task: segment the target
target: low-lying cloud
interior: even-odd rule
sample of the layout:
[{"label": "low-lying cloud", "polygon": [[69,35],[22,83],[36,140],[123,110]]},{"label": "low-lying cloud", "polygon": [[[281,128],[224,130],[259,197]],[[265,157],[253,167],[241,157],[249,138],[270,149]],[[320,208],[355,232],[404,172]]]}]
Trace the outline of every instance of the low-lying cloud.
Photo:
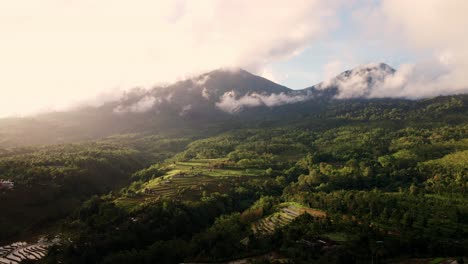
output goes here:
[{"label": "low-lying cloud", "polygon": [[162,99],[151,96],[145,96],[139,100],[135,103],[134,103],[127,105],[120,105],[115,108],[113,112],[116,113],[130,113],[128,112],[137,113],[141,113],[146,112],[152,109],[155,104],[161,102],[161,100]]},{"label": "low-lying cloud", "polygon": [[366,38],[379,39],[385,48],[401,49],[423,58],[419,61],[400,65],[397,72],[375,87],[366,97],[387,97],[420,98],[463,93],[468,93],[468,34],[466,33],[468,2],[461,0],[444,1],[438,0],[382,0],[379,5],[372,8],[365,7],[356,14],[357,19],[362,21],[362,27],[368,30]]},{"label": "low-lying cloud", "polygon": [[[124,1],[107,0],[93,1],[69,1],[44,0],[40,1],[0,1],[0,33],[2,37],[0,44],[0,92],[0,116],[31,113],[41,109],[63,109],[73,104],[88,100],[105,91],[140,86],[149,88],[155,83],[172,81],[222,67],[241,67],[253,71],[259,70],[266,65],[297,55],[336,24],[336,1],[302,0],[283,1],[279,0],[240,0],[236,1],[224,0],[191,1],[179,0],[146,0]],[[151,102],[147,99],[144,105]]]},{"label": "low-lying cloud", "polygon": [[416,64],[406,64],[401,66],[395,74],[388,77],[380,85],[376,85],[369,97],[379,98],[386,97],[391,97],[415,99],[431,97],[443,95],[450,95],[455,94],[468,93],[468,82],[464,81],[462,76],[457,77],[459,69],[455,69],[450,67],[446,68],[436,62],[430,65]]},{"label": "low-lying cloud", "polygon": [[387,79],[393,77],[394,70],[385,64],[372,63],[360,66],[359,66],[348,72],[338,75],[337,77],[331,78],[323,82],[316,86],[317,89],[321,89],[323,90],[331,88],[337,88],[337,93],[335,96],[336,99],[361,98],[366,97],[374,97],[377,91],[376,89],[384,84]]},{"label": "low-lying cloud", "polygon": [[235,113],[239,112],[245,108],[248,108],[262,106],[272,107],[300,102],[310,99],[310,96],[300,95],[288,95],[284,93],[265,95],[256,93],[252,93],[248,94],[238,97],[234,91],[226,93],[220,97],[220,100],[216,103],[216,107],[217,107],[223,111],[230,113]]},{"label": "low-lying cloud", "polygon": [[347,74],[340,75],[336,78],[332,78],[316,86],[317,89],[325,90],[331,88],[337,88],[337,94],[333,97],[337,99],[362,98],[401,98],[414,99],[438,96],[464,93],[468,93],[468,86],[460,86],[452,79],[445,79],[452,74],[453,69],[441,67],[435,68],[440,65],[436,62],[421,64],[405,64],[400,66],[396,72],[388,68],[383,69],[378,67],[379,64],[369,64],[357,67]]},{"label": "low-lying cloud", "polygon": [[[366,97],[395,97],[416,98],[468,92],[468,36],[466,32],[468,0],[383,0],[379,1],[259,0],[255,1],[243,0],[234,1],[226,0],[189,1],[181,0],[141,0],[129,1],[99,0],[68,1],[44,0],[40,1],[0,1],[0,33],[2,37],[0,44],[0,116],[30,114],[42,110],[62,110],[93,98],[98,94],[116,94],[115,91],[137,86],[149,88],[156,83],[170,82],[222,67],[241,67],[256,73],[265,72],[265,76],[275,76],[266,70],[279,62],[299,55],[308,48],[313,52],[315,44],[327,38],[327,32],[332,32],[330,43],[342,41],[342,32],[350,32],[356,37],[343,45],[367,48],[369,43],[383,44],[372,52],[375,61],[385,57],[389,48],[396,54],[411,54],[409,58],[395,59],[408,64],[398,66],[398,72],[372,91],[359,90],[360,84],[357,79],[341,97],[346,98],[359,95]],[[357,9],[355,17],[364,23],[341,23],[339,14]],[[152,103],[148,98],[128,111],[139,111]],[[302,61],[293,71],[309,70],[306,65],[315,63]],[[244,99],[247,105],[258,104],[257,100]],[[103,96],[93,102],[109,101],[109,96]],[[344,59],[336,54],[323,54],[331,58]],[[200,89],[204,98],[211,98],[209,94]],[[330,64],[332,69],[340,64]]]},{"label": "low-lying cloud", "polygon": [[192,109],[192,105],[191,104],[187,104],[189,105],[186,105],[182,107],[180,113],[179,111],[179,116],[183,117],[188,115]]}]

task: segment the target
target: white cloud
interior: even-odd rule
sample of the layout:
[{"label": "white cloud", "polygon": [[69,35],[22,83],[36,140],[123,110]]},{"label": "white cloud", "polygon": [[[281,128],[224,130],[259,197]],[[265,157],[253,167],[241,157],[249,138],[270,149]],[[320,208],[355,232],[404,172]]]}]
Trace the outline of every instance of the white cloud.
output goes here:
[{"label": "white cloud", "polygon": [[170,93],[166,96],[164,98],[167,102],[171,102],[173,98],[174,94],[172,92]]},{"label": "white cloud", "polygon": [[[294,78],[301,69],[297,66],[294,72],[275,72],[270,69],[273,63],[296,56],[337,25],[337,13],[342,1],[296,0],[287,1],[277,0],[240,1],[220,0],[162,0],[158,1],[146,0],[125,1],[121,0],[79,1],[32,0],[28,1],[0,1],[0,116],[32,113],[41,110],[63,109],[86,100],[97,104],[102,101],[112,100],[124,90],[136,86],[147,87],[160,82],[169,82],[221,67],[241,67],[278,80]],[[364,6],[355,15],[371,33],[363,37],[358,35],[352,44],[357,46],[374,41],[394,50],[405,50],[421,58],[430,54],[430,59],[401,67],[394,77],[366,96],[397,96],[415,98],[454,93],[468,92],[468,37],[466,33],[468,2],[463,0],[384,0],[380,1],[346,1],[345,8],[352,9],[355,5]],[[335,73],[347,60],[340,57],[325,67],[326,76]],[[353,27],[342,23],[340,27]],[[353,87],[359,87],[359,81]]]},{"label": "white cloud", "polygon": [[160,99],[152,96],[145,96],[137,102],[129,105],[128,106],[124,105],[120,105],[115,108],[114,111],[116,113],[124,113],[129,112],[140,113],[149,111],[156,103],[160,103],[161,101]]},{"label": "white cloud", "polygon": [[300,102],[310,99],[310,97],[303,95],[288,95],[284,93],[265,95],[256,93],[248,94],[238,97],[234,91],[225,93],[216,104],[217,107],[222,110],[229,113],[235,113],[240,111],[245,108],[248,108],[262,106],[273,107],[288,104]]},{"label": "white cloud", "polygon": [[389,95],[382,95],[381,89],[387,82],[392,85],[396,85],[397,81],[388,81],[393,78],[393,69],[386,65],[382,65],[378,63],[368,63],[354,68],[350,71],[344,73],[327,80],[315,87],[318,89],[327,89],[331,87],[337,88],[338,92],[335,98],[340,99],[344,99],[360,97],[386,97]]},{"label": "white cloud", "polygon": [[201,92],[202,96],[203,97],[208,100],[210,98],[210,94],[209,90],[205,87],[206,82],[210,79],[210,75],[204,75],[204,76],[193,78],[192,81],[196,87],[197,87],[201,88]]},{"label": "white cloud", "polygon": [[179,116],[183,116],[182,117],[187,115],[190,111],[192,109],[192,105],[190,104],[183,106],[180,112],[179,111]]},{"label": "white cloud", "polygon": [[208,99],[210,98],[210,94],[207,88],[205,86],[202,90],[202,97],[206,98],[204,99]]},{"label": "white cloud", "polygon": [[279,79],[277,74],[269,67],[266,67],[261,71],[260,76],[274,82],[278,83],[282,80]]},{"label": "white cloud", "polygon": [[327,80],[333,78],[342,72],[343,65],[342,61],[338,60],[333,60],[324,65],[324,79]]},{"label": "white cloud", "polygon": [[338,4],[316,0],[298,0],[284,1],[278,0],[240,1],[218,0],[195,1],[183,0],[163,0],[159,1],[145,0],[128,1],[120,0],[80,1],[32,0],[28,1],[1,1],[0,6],[0,71],[2,75],[0,79],[0,116],[15,113],[29,113],[42,109],[62,108],[90,98],[101,92],[137,86],[148,87],[157,82],[166,82],[225,66],[243,67],[252,70],[260,69],[269,64],[298,54],[324,32],[335,24],[335,11]]},{"label": "white cloud", "polygon": [[205,85],[206,82],[210,79],[210,75],[205,75],[201,77],[196,79],[192,79],[192,80],[194,83],[196,85],[201,87]]},{"label": "white cloud", "polygon": [[468,38],[466,27],[468,23],[468,17],[465,12],[468,8],[468,2],[463,0],[414,0],[410,1],[402,0],[383,0],[380,5],[364,8],[358,11],[356,16],[369,31],[367,37],[380,38],[386,46],[394,48],[408,49],[413,53],[429,59],[401,66],[393,77],[386,80],[384,84],[377,87],[369,96],[374,97],[397,97],[418,98],[461,93],[468,93]]}]

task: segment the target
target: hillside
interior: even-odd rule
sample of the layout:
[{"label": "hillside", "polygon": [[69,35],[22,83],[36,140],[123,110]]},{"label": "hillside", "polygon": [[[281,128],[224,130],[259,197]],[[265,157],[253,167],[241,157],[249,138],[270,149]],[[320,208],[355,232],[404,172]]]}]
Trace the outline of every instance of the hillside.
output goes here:
[{"label": "hillside", "polygon": [[[47,113],[22,119],[4,119],[0,121],[0,179],[15,183],[13,188],[0,186],[0,261],[10,258],[41,258],[42,263],[227,263],[231,261],[313,263],[346,263],[350,260],[366,264],[376,258],[390,262],[399,259],[453,260],[468,253],[468,178],[468,95],[455,95],[413,100],[399,98],[368,98],[368,92],[395,70],[384,64],[362,66],[343,73],[336,78],[303,90],[292,90],[241,70],[219,70],[167,86],[146,90],[136,89],[124,94],[120,100],[97,107],[89,107],[61,113]],[[347,78],[365,80],[365,88],[360,96],[343,97],[342,84]]]},{"label": "hillside", "polygon": [[163,87],[155,87],[148,90],[136,88],[123,94],[120,99],[97,107],[88,106],[61,112],[51,112],[28,117],[0,119],[0,147],[5,147],[72,142],[97,139],[115,134],[139,132],[162,133],[194,128],[198,130],[215,123],[224,122],[241,122],[274,119],[278,116],[312,114],[320,114],[328,104],[341,104],[337,83],[359,76],[366,80],[366,90],[370,89],[377,82],[381,81],[385,74],[392,74],[394,70],[383,63],[379,67],[361,66],[341,74],[328,82],[334,85],[326,86],[322,83],[302,90],[293,90],[252,74],[241,69],[231,69],[217,70]]},{"label": "hillside", "polygon": [[[263,127],[240,128],[192,141],[180,152],[163,162],[134,173],[130,184],[116,192],[90,200],[82,206],[61,231],[77,243],[67,243],[46,258],[51,263],[58,261],[73,263],[87,261],[103,263],[150,263],[157,260],[164,263],[187,262],[221,262],[255,256],[259,257],[272,254],[274,259],[288,259],[296,263],[317,261],[342,263],[346,258],[364,262],[376,255],[387,260],[408,255],[431,259],[457,257],[468,250],[467,227],[466,159],[468,132],[466,115],[458,115],[458,103],[462,96],[429,100],[405,107],[400,101],[401,111],[407,111],[406,119],[396,111],[395,102],[387,109],[384,103],[353,102],[353,107],[346,105],[335,106],[322,116]],[[453,122],[434,122],[436,116],[451,117]],[[354,110],[349,115],[339,114],[343,107]],[[377,105],[383,108],[376,112]]]}]

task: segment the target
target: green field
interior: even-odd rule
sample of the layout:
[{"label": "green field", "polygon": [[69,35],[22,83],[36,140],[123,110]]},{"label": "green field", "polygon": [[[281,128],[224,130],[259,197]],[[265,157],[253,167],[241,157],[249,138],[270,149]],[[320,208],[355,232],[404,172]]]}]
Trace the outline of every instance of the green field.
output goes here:
[{"label": "green field", "polygon": [[202,174],[206,176],[211,176],[215,177],[224,176],[259,176],[264,174],[265,170],[258,169],[244,168],[240,168],[235,165],[228,162],[223,159],[200,159],[196,160],[182,162],[178,162],[169,165],[168,168],[172,170],[167,174],[172,175],[182,172],[193,174]]},{"label": "green field", "polygon": [[295,203],[286,203],[279,205],[280,209],[276,212],[257,221],[252,224],[252,230],[255,234],[262,235],[268,235],[273,233],[277,229],[285,226],[290,223],[296,218],[302,214],[307,213],[315,217],[325,217],[326,213],[322,211],[302,206]]},{"label": "green field", "polygon": [[155,178],[143,184],[139,189],[135,197],[126,197],[115,200],[116,205],[127,210],[130,210],[143,202],[148,202],[162,198],[169,198],[181,200],[196,200],[204,195],[208,195],[215,192],[223,193],[231,187],[241,183],[253,177],[263,177],[264,170],[256,169],[243,169],[225,165],[223,159],[206,159],[202,160],[195,160],[184,162],[176,162],[169,164],[164,167],[167,171],[163,176]]}]

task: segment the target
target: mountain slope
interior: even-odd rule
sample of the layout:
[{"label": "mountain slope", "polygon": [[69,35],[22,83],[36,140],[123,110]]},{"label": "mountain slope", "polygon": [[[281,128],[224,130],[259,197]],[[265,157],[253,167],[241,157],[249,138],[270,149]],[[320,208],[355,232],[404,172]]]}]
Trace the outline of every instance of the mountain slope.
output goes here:
[{"label": "mountain slope", "polygon": [[333,97],[338,99],[359,98],[367,98],[372,93],[376,86],[382,85],[388,77],[392,76],[397,71],[385,63],[372,63],[360,66],[344,72],[331,79],[307,88],[303,90],[313,94],[329,97]]},{"label": "mountain slope", "polygon": [[[209,131],[215,129],[225,129],[243,126],[250,122],[256,124],[260,122],[283,122],[300,119],[307,116],[318,117],[325,115],[348,116],[364,116],[371,119],[372,113],[360,113],[369,106],[375,107],[375,114],[391,111],[401,111],[398,106],[405,105],[407,109],[418,108],[418,102],[405,99],[372,99],[368,98],[376,86],[381,85],[386,79],[394,74],[395,70],[385,63],[364,65],[344,72],[332,79],[301,90],[293,90],[242,70],[217,70],[163,87],[156,87],[150,90],[134,89],[127,92],[117,101],[107,103],[98,107],[89,107],[67,111],[47,113],[27,118],[18,118],[0,119],[0,147],[8,147],[90,140],[125,133],[186,133],[183,131]],[[457,98],[466,109],[466,96],[460,96]],[[330,111],[330,109],[339,109],[338,112]],[[449,108],[443,111],[453,111]]]},{"label": "mountain slope", "polygon": [[167,113],[177,114],[181,116],[204,112],[203,114],[211,114],[207,111],[216,111],[216,103],[220,101],[225,94],[235,94],[235,99],[248,94],[263,94],[267,95],[285,93],[289,93],[293,90],[252,74],[241,69],[234,70],[218,70],[207,73],[191,79],[187,79],[165,87],[157,87],[148,91],[138,90],[128,93],[120,100],[119,105],[114,108],[114,112],[144,112],[151,111],[155,113]]}]

